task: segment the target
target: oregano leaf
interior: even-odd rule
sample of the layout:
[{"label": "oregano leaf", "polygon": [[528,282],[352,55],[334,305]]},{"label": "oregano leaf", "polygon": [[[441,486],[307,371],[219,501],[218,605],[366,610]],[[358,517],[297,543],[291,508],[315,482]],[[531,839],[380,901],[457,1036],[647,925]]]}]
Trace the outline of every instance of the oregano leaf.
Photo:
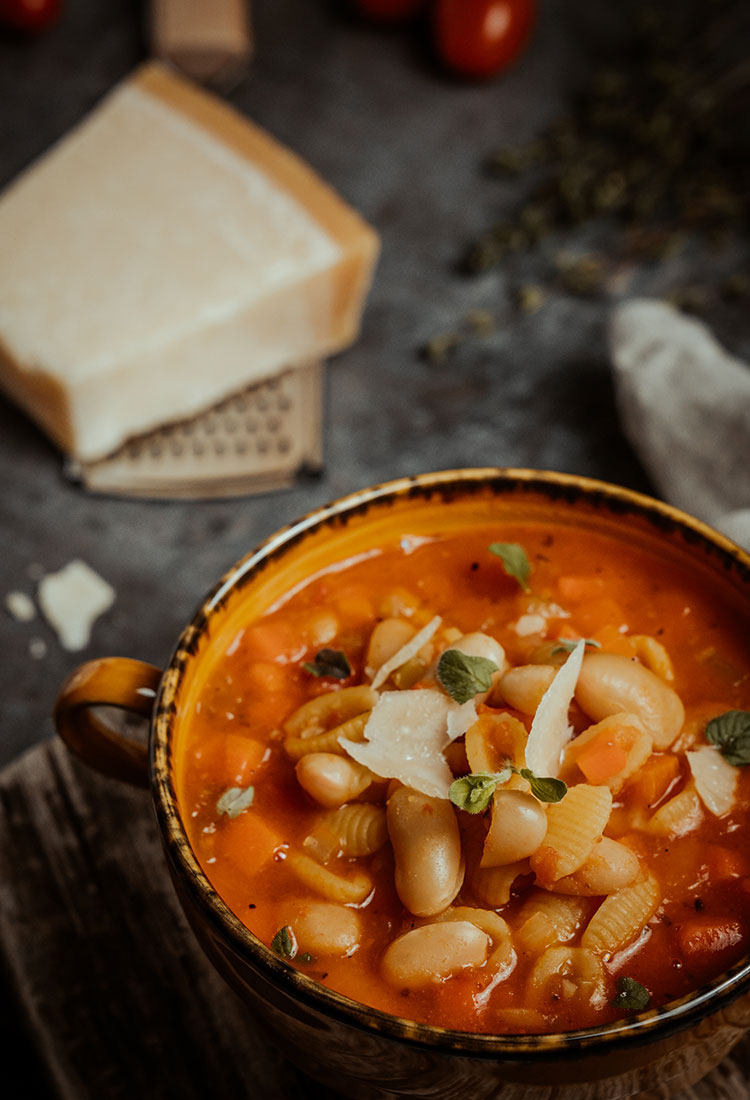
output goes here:
[{"label": "oregano leaf", "polygon": [[481,692],[488,691],[492,685],[492,674],[498,670],[496,663],[485,657],[467,655],[456,649],[449,649],[441,655],[437,668],[437,679],[452,699],[461,704],[467,702]]},{"label": "oregano leaf", "polygon": [[705,732],[706,739],[718,748],[729,764],[736,766],[744,766],[750,764],[750,711],[731,710],[711,720],[707,725]]},{"label": "oregano leaf", "polygon": [[351,675],[351,667],[345,653],[342,651],[329,648],[323,648],[316,655],[313,662],[303,662],[303,668],[312,675],[316,677],[329,677],[337,679],[344,679]]},{"label": "oregano leaf", "polygon": [[488,548],[490,552],[501,559],[506,573],[517,581],[521,588],[526,592],[530,591],[528,581],[531,569],[527,554],[522,546],[516,543],[509,543],[493,542]]}]

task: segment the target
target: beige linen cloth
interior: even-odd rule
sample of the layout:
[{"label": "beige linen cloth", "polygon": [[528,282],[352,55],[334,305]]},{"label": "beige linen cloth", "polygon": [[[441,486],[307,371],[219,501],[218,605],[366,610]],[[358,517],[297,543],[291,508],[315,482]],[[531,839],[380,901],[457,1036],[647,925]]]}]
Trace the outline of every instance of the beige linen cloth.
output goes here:
[{"label": "beige linen cloth", "polygon": [[636,298],[616,307],[610,325],[610,342],[618,407],[623,430],[664,499],[722,531],[736,542],[750,549],[750,366],[726,353],[703,323],[681,313],[664,302]]}]

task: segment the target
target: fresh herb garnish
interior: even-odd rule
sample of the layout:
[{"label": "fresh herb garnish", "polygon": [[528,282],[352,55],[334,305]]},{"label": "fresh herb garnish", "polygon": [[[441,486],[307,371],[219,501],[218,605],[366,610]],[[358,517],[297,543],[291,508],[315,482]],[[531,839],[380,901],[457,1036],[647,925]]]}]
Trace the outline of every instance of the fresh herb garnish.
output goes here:
[{"label": "fresh herb garnish", "polygon": [[441,655],[437,668],[437,679],[452,699],[461,704],[467,702],[479,693],[490,689],[492,685],[492,675],[499,670],[497,664],[488,658],[467,655],[456,649],[449,649]]},{"label": "fresh herb garnish", "polygon": [[351,669],[348,659],[343,651],[323,647],[316,655],[313,662],[305,662],[302,667],[311,674],[317,677],[331,677],[337,679],[344,679],[351,675]]},{"label": "fresh herb garnish", "polygon": [[271,950],[277,955],[282,958],[293,960],[297,954],[298,950],[297,944],[290,926],[284,926],[277,931],[271,942]]},{"label": "fresh herb garnish", "polygon": [[617,1007],[629,1012],[638,1012],[645,1011],[649,1006],[651,998],[649,992],[635,979],[621,975],[616,982],[617,993],[611,1003],[613,1007]]},{"label": "fresh herb garnish", "polygon": [[216,804],[216,810],[219,815],[225,814],[230,818],[235,818],[244,810],[253,804],[254,796],[254,786],[249,786],[245,788],[237,787],[229,788],[221,795]]},{"label": "fresh herb garnish", "polygon": [[708,741],[719,749],[729,764],[736,766],[742,766],[750,764],[750,711],[731,710],[709,721],[706,727],[705,734]]},{"label": "fresh herb garnish", "polygon": [[455,780],[451,784],[449,790],[449,799],[457,807],[469,813],[476,814],[484,812],[488,806],[498,785],[506,781],[512,773],[508,766],[499,773],[475,773],[466,775]]},{"label": "fresh herb garnish", "polygon": [[[562,652],[571,653],[579,643],[579,640],[563,638],[559,638],[550,652],[550,657]],[[586,648],[590,647],[597,648],[601,648],[601,643],[594,639],[590,638],[583,639]]]},{"label": "fresh herb garnish", "polygon": [[559,803],[567,792],[567,786],[564,781],[553,777],[537,777],[529,768],[521,768],[519,774],[530,783],[531,793],[540,801],[547,803]]},{"label": "fresh herb garnish", "polygon": [[449,789],[449,799],[457,807],[473,814],[482,813],[487,809],[498,785],[505,783],[513,773],[518,774],[529,781],[533,795],[540,801],[548,803],[558,803],[567,792],[567,785],[561,780],[550,777],[538,777],[528,768],[518,769],[508,760],[499,773],[472,773],[454,780]]},{"label": "fresh herb garnish", "polygon": [[526,552],[520,544],[494,542],[488,547],[489,551],[502,560],[506,573],[514,578],[525,592],[529,592],[528,579],[530,575],[531,567]]},{"label": "fresh herb garnish", "polygon": [[300,953],[296,957],[296,961],[301,964],[307,965],[315,963],[318,958],[307,952]]}]

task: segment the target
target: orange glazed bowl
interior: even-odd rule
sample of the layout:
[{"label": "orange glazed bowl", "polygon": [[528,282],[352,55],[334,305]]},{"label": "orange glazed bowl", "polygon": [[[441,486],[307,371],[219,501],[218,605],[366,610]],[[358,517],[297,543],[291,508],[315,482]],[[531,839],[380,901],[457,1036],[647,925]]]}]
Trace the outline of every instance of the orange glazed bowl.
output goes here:
[{"label": "orange glazed bowl", "polygon": [[[63,686],[54,711],[57,729],[73,752],[101,771],[133,783],[149,784],[172,878],[185,913],[205,953],[293,1062],[341,1095],[367,1100],[401,1097],[467,1100],[614,1100],[634,1096],[666,1099],[713,1069],[750,1026],[750,964],[747,957],[678,999],[579,1029],[540,1034],[500,1034],[453,1030],[372,1008],[338,992],[281,959],[239,919],[208,878],[191,843],[182,804],[186,731],[207,654],[224,653],[239,630],[338,563],[367,559],[374,549],[410,538],[414,546],[436,534],[450,536],[485,528],[499,531],[525,525],[569,530],[585,538],[606,538],[625,553],[632,547],[694,578],[696,587],[717,593],[750,637],[750,556],[725,537],[674,508],[629,490],[571,475],[515,469],[482,468],[433,473],[392,482],[349,495],[283,528],[246,556],[219,581],[181,635],[166,671],[117,657],[82,665]],[[104,725],[95,709],[110,704],[151,718],[149,751]]]}]

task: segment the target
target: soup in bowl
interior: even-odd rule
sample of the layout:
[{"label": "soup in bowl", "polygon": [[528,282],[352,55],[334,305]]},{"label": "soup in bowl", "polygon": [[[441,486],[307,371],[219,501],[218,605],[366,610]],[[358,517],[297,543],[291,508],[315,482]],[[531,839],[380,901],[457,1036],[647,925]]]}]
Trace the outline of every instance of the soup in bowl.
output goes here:
[{"label": "soup in bowl", "polygon": [[151,714],[150,783],[175,885],[198,938],[213,962],[299,1064],[346,1095],[434,1097],[586,1097],[667,1096],[711,1069],[750,1023],[750,843],[750,676],[750,559],[727,539],[663,504],[615,487],[565,475],[505,470],[467,470],[406,479],[347,497],[282,530],[237,565],[217,586],[183,634],[166,672],[118,659],[83,666],[62,690],[57,725],[73,750],[104,770],[138,782],[145,773],[139,749],[104,727],[91,707],[106,702]]}]

